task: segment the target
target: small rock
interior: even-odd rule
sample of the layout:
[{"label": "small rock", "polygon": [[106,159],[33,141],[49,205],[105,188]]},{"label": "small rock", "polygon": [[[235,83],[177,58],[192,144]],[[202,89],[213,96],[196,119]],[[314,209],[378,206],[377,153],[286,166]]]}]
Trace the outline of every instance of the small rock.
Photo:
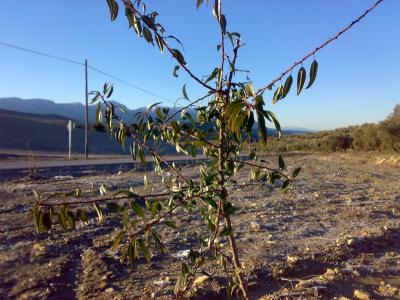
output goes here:
[{"label": "small rock", "polygon": [[289,256],[288,254],[287,258],[287,262],[290,264],[295,264],[298,260],[298,258],[294,256]]},{"label": "small rock", "polygon": [[328,268],[324,274],[323,277],[328,280],[331,281],[335,280],[335,279],[337,276],[337,272],[335,272],[335,270]]},{"label": "small rock", "polygon": [[251,228],[255,231],[260,231],[261,229],[261,224],[257,222],[253,221],[251,221],[250,224]]},{"label": "small rock", "polygon": [[354,296],[356,299],[363,300],[369,300],[370,298],[369,294],[363,291],[359,290],[355,290],[354,292]]},{"label": "small rock", "polygon": [[195,285],[193,286],[197,286],[200,285],[209,280],[210,280],[210,277],[206,275],[204,275],[199,277],[195,280],[194,280],[193,284]]},{"label": "small rock", "polygon": [[347,244],[350,246],[354,244],[354,239],[350,238],[351,239],[347,240]]},{"label": "small rock", "polygon": [[114,291],[115,290],[111,287],[108,288],[104,291],[107,293],[113,293]]},{"label": "small rock", "polygon": [[44,254],[45,254],[46,250],[45,246],[38,244],[40,243],[35,243],[32,247],[32,254],[35,256],[40,256]]},{"label": "small rock", "polygon": [[182,250],[172,255],[172,256],[179,259],[187,258],[190,252],[190,250]]},{"label": "small rock", "polygon": [[152,299],[159,298],[161,295],[162,297],[162,291],[155,291],[157,292],[152,292],[151,297]]},{"label": "small rock", "polygon": [[163,280],[154,281],[153,284],[158,286],[163,287],[170,285],[171,282],[170,281],[169,277],[167,277]]}]

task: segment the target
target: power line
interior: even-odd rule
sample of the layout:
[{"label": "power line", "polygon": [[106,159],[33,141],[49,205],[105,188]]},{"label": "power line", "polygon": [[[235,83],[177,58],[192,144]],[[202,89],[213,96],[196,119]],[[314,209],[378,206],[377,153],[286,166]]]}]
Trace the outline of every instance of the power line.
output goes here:
[{"label": "power line", "polygon": [[89,65],[88,68],[99,73],[111,78],[124,84],[134,88],[148,94],[158,98],[162,99],[171,103],[175,103],[174,102],[166,98],[155,93],[145,89],[133,84],[128,82],[113,75],[101,70],[100,69]]},{"label": "power line", "polygon": [[16,49],[27,52],[39,55],[50,58],[55,59],[66,62],[80,65],[84,65],[85,64],[78,61],[63,57],[57,56],[39,51],[26,48],[10,44],[2,42],[0,42],[0,45],[11,48]]},{"label": "power line", "polygon": [[[0,45],[10,48],[19,50],[46,57],[54,59],[73,64],[84,66],[85,64],[81,62],[72,59],[54,55],[47,53],[27,48],[7,43],[0,41]],[[128,82],[98,68],[93,66],[87,66],[92,70],[104,75],[115,80],[140,91],[148,94],[171,103],[175,104],[176,103],[166,98],[146,89],[140,87],[134,84]]]}]

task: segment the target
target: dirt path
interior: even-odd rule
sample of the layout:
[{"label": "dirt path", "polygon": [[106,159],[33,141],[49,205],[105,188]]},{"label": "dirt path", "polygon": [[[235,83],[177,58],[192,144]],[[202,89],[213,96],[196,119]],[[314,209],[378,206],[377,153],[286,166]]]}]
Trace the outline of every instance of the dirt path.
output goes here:
[{"label": "dirt path", "polygon": [[[247,168],[228,189],[236,205],[243,208],[232,218],[246,276],[253,298],[272,299],[340,299],[367,296],[371,299],[400,299],[400,187],[398,167],[373,163],[364,155],[335,154],[326,156],[318,155],[293,156],[286,159],[289,166],[303,166],[303,171],[292,187],[285,193],[280,192],[275,186],[242,184],[250,176]],[[45,234],[35,235],[29,211],[32,188],[45,192],[69,191],[80,187],[85,194],[98,190],[100,184],[107,184],[110,190],[131,186],[139,192],[143,181],[143,172],[121,172],[123,173],[29,181],[19,181],[3,183],[0,188],[0,268],[2,276],[0,280],[0,299],[86,299],[90,298],[103,299],[172,299],[174,283],[179,273],[182,260],[178,255],[198,244],[196,235],[206,230],[202,219],[192,215],[184,214],[179,216],[178,231],[167,228],[160,229],[160,236],[165,246],[165,254],[154,250],[152,260],[149,264],[142,258],[130,266],[121,264],[119,260],[120,252],[111,249],[115,233],[114,228],[120,224],[120,218],[107,215],[101,227],[94,220],[87,225],[79,224],[79,230],[64,232],[57,227],[50,235]],[[211,262],[205,269],[212,279],[203,283],[196,288],[196,299],[225,299],[224,281],[216,264]],[[149,180],[157,186],[155,177],[148,172]],[[187,174],[194,174],[194,168],[183,168]],[[227,241],[223,238],[218,241],[225,248]]]}]

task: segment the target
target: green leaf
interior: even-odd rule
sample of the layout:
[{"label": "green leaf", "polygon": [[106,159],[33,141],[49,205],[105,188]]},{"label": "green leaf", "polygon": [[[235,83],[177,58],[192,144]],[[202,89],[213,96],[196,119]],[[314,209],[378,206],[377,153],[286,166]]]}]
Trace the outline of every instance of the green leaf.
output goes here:
[{"label": "green leaf", "polygon": [[147,261],[150,262],[151,258],[151,254],[149,249],[148,247],[142,239],[138,239],[137,242],[138,245],[141,251],[144,255]]},{"label": "green leaf", "polygon": [[105,185],[103,184],[102,184],[99,189],[100,190],[100,194],[103,196],[107,194],[107,189]]},{"label": "green leaf", "polygon": [[80,220],[85,224],[89,223],[88,222],[88,219],[85,213],[82,209],[77,209],[77,215],[78,215]]},{"label": "green leaf", "polygon": [[263,97],[261,95],[257,95],[254,100],[255,100],[256,111],[258,122],[258,130],[262,140],[264,144],[265,143],[267,142],[267,129],[265,124],[264,113],[263,107],[264,103]]},{"label": "green leaf", "polygon": [[178,227],[175,223],[175,222],[168,220],[163,222],[165,223],[164,224],[172,228],[173,229],[177,230],[178,228]]},{"label": "green leaf", "polygon": [[75,229],[75,218],[74,214],[70,211],[68,211],[67,214],[67,221],[69,224],[71,228]]},{"label": "green leaf", "polygon": [[36,201],[40,201],[41,197],[41,193],[39,192],[35,189],[33,189],[33,193]]},{"label": "green leaf", "polygon": [[309,82],[306,88],[307,89],[311,87],[315,80],[317,75],[318,68],[318,64],[316,60],[315,59],[311,65],[310,72],[310,77]]},{"label": "green leaf", "polygon": [[239,140],[240,139],[241,139],[240,129],[241,129],[243,122],[246,117],[246,115],[243,110],[244,106],[244,104],[242,100],[236,100],[229,103],[229,104],[226,109],[225,113],[227,116],[227,122],[229,127],[231,131],[235,133]]},{"label": "green leaf", "polygon": [[250,139],[251,135],[252,127],[253,127],[255,120],[254,121],[254,116],[253,111],[249,110],[247,112],[247,121],[245,129],[246,132]]},{"label": "green leaf", "polygon": [[220,69],[218,67],[213,70],[213,71],[206,80],[205,83],[207,83],[215,78],[218,74]]},{"label": "green leaf", "polygon": [[177,72],[179,70],[180,66],[178,65],[177,64],[174,68],[173,72],[173,76],[176,77],[178,77]]},{"label": "green leaf", "polygon": [[283,170],[286,170],[286,166],[284,161],[281,155],[279,155],[279,160],[278,158],[279,164],[279,168]]},{"label": "green leaf", "polygon": [[284,86],[282,94],[282,99],[286,97],[289,92],[292,85],[293,79],[292,75],[290,75],[286,80]]},{"label": "green leaf", "polygon": [[147,174],[144,174],[143,178],[144,182],[145,189],[146,188],[148,188],[149,184],[147,176]]},{"label": "green leaf", "polygon": [[137,144],[134,142],[132,142],[130,146],[130,150],[131,156],[133,160],[136,160]]},{"label": "green leaf", "polygon": [[138,20],[134,14],[133,17],[133,22],[134,28],[138,36],[141,36],[142,34],[142,27],[141,23],[139,19]]},{"label": "green leaf", "polygon": [[155,38],[161,54],[163,53],[164,49],[164,45],[162,39],[158,36],[160,35],[155,34]]},{"label": "green leaf", "polygon": [[219,21],[220,26],[223,34],[225,35],[226,33],[226,29],[227,23],[226,18],[224,14],[221,14]]},{"label": "green leaf", "polygon": [[142,206],[135,201],[132,201],[131,203],[131,207],[134,213],[143,219],[145,216],[144,210],[143,210]]},{"label": "green leaf", "polygon": [[115,0],[106,0],[109,7],[110,12],[111,16],[111,21],[114,21],[117,17],[118,13],[118,9],[119,9],[118,5]]},{"label": "green leaf", "polygon": [[123,230],[121,231],[115,236],[113,246],[114,250],[117,250],[119,245],[121,241],[124,237],[126,233],[126,232],[127,231]]},{"label": "green leaf", "polygon": [[203,2],[203,0],[197,0],[196,7],[197,5],[197,9],[199,9],[199,8]]},{"label": "green leaf", "polygon": [[125,261],[128,250],[128,246],[129,248],[128,244],[124,244],[122,248],[120,262],[123,263]]},{"label": "green leaf", "polygon": [[306,77],[306,71],[304,67],[301,67],[298,72],[297,79],[297,94],[298,96],[301,92],[304,86],[305,81]]},{"label": "green leaf", "polygon": [[122,212],[123,208],[119,205],[116,203],[112,202],[108,202],[106,203],[108,211],[111,213],[118,213]]},{"label": "green leaf", "polygon": [[103,213],[101,207],[96,203],[92,204],[94,205],[98,218],[98,221],[102,221],[103,217]]},{"label": "green leaf", "polygon": [[158,236],[153,230],[151,233],[151,235],[152,237],[156,243],[160,250],[161,254],[164,254],[164,250],[163,245]]},{"label": "green leaf", "polygon": [[278,133],[278,137],[281,138],[282,134],[282,130],[279,122],[277,118],[273,112],[271,111],[266,111],[266,114],[271,118],[274,125]]},{"label": "green leaf", "polygon": [[245,90],[247,95],[250,97],[254,95],[254,91],[253,86],[251,83],[247,83],[245,86]]},{"label": "green leaf", "polygon": [[226,202],[225,204],[224,202],[224,211],[223,209],[225,216],[228,216],[234,214],[241,209],[238,208],[233,206],[230,202]]},{"label": "green leaf", "polygon": [[47,212],[43,213],[43,218],[42,222],[43,228],[45,231],[49,231],[51,228],[52,224],[52,220],[50,214],[50,212]]},{"label": "green leaf", "polygon": [[153,38],[151,31],[146,27],[143,27],[143,35],[145,39],[147,42],[152,44],[153,45],[154,45]]},{"label": "green leaf", "polygon": [[127,254],[129,263],[132,263],[135,257],[135,249],[134,249],[136,245],[136,241],[130,241],[128,244],[127,250]]},{"label": "green leaf", "polygon": [[133,198],[138,197],[136,196],[138,195],[133,192],[129,190],[121,190],[117,191],[114,195],[114,198],[116,198],[116,197],[121,195],[129,198]]},{"label": "green leaf", "polygon": [[157,29],[156,25],[154,23],[153,19],[146,15],[142,15],[142,20],[146,26],[147,25],[150,28],[156,31]]},{"label": "green leaf", "polygon": [[182,54],[178,49],[172,49],[172,53],[175,58],[176,58],[178,62],[184,65],[186,65],[186,62],[183,55]]},{"label": "green leaf", "polygon": [[138,152],[139,158],[143,165],[147,164],[146,163],[145,155],[143,149],[140,147]]},{"label": "green leaf", "polygon": [[62,227],[65,230],[67,230],[67,226],[66,219],[65,215],[62,213],[60,212],[57,214],[58,222]]},{"label": "green leaf", "polygon": [[162,103],[163,102],[157,102],[155,103],[154,103],[148,106],[147,109],[149,111],[150,111],[154,108]]},{"label": "green leaf", "polygon": [[101,105],[100,101],[97,105],[96,110],[96,123],[101,123],[102,121],[102,112]]},{"label": "green leaf", "polygon": [[176,37],[172,35],[169,35],[165,38],[170,38],[174,39],[177,43],[179,43],[183,50],[184,48],[184,47],[181,41]]},{"label": "green leaf", "polygon": [[278,101],[282,99],[283,91],[283,87],[284,86],[280,85],[279,86],[276,90],[274,94],[272,103],[274,104],[278,102]]},{"label": "green leaf", "polygon": [[232,235],[233,229],[230,227],[225,227],[220,233],[220,237],[229,236],[231,233]]},{"label": "green leaf", "polygon": [[183,95],[185,99],[190,101],[189,98],[187,94],[186,88],[186,84],[184,84],[182,89]]},{"label": "green leaf", "polygon": [[217,202],[216,204],[215,200],[214,200],[209,196],[207,196],[204,198],[206,202],[214,208],[217,209],[218,207]]},{"label": "green leaf", "polygon": [[217,20],[220,21],[221,18],[220,3],[221,0],[215,0],[213,8],[213,13]]},{"label": "green leaf", "polygon": [[181,271],[182,275],[187,275],[188,273],[189,275],[190,269],[187,264],[183,262],[181,265]]},{"label": "green leaf", "polygon": [[301,170],[301,167],[297,167],[293,172],[292,177],[294,178],[298,176]]},{"label": "green leaf", "polygon": [[282,189],[285,189],[289,186],[290,182],[289,180],[285,180],[282,185]]}]

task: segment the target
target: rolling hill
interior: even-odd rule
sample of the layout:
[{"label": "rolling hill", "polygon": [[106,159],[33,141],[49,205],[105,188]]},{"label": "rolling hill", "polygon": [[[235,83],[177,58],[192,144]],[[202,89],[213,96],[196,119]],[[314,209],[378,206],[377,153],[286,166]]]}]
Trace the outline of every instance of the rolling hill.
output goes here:
[{"label": "rolling hill", "polygon": [[[0,98],[0,149],[29,150],[37,151],[68,152],[68,132],[66,126],[68,120],[74,120],[78,126],[73,130],[72,139],[72,151],[75,153],[84,153],[84,132],[82,124],[84,117],[84,106],[80,103],[56,103],[52,101],[43,99],[29,99],[25,100],[18,98]],[[91,130],[89,131],[89,152],[95,154],[107,154],[128,153],[121,149],[117,142],[106,134]],[[117,102],[113,102],[117,105],[125,109],[126,113],[121,115],[126,122],[132,122],[136,113],[144,111],[144,107],[131,110]],[[94,124],[96,108],[92,104],[89,108],[89,122]],[[295,134],[304,133],[306,130],[295,128],[291,129],[284,129],[285,134]],[[253,139],[258,139],[258,134],[254,125]],[[268,130],[269,135],[275,135],[276,131],[272,129]],[[169,152],[172,150],[167,148],[163,152]],[[190,113],[194,114],[197,112],[193,109]]]}]

